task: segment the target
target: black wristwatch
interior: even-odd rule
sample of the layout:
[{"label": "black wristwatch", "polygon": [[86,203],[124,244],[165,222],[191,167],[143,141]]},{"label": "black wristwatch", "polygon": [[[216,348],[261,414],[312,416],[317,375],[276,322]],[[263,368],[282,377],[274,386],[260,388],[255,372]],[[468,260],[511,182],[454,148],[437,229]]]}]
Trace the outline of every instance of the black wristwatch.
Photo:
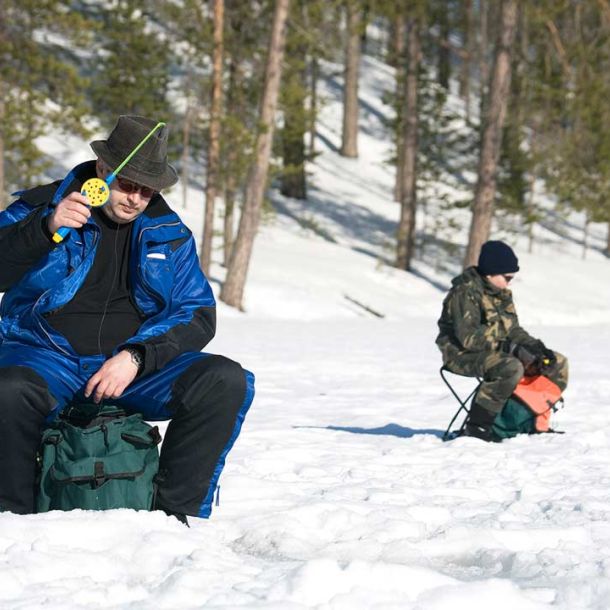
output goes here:
[{"label": "black wristwatch", "polygon": [[131,357],[132,362],[138,367],[138,375],[144,367],[144,357],[140,349],[133,347],[127,347],[122,350],[129,353]]}]

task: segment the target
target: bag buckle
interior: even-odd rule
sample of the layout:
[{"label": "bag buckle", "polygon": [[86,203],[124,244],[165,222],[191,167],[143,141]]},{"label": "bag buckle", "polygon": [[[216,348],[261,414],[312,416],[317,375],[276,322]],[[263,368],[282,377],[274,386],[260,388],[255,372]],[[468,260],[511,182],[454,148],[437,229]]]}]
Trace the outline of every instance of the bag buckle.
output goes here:
[{"label": "bag buckle", "polygon": [[93,484],[94,490],[102,486],[106,480],[106,476],[104,472],[104,463],[100,461],[94,463],[94,471]]}]

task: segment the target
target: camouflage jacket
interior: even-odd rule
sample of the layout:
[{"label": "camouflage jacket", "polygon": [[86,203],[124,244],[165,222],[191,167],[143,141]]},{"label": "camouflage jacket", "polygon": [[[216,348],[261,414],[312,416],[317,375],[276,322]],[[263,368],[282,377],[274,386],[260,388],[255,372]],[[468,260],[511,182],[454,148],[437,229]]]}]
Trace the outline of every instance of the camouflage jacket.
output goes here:
[{"label": "camouflage jacket", "polygon": [[474,267],[470,267],[452,281],[452,286],[443,303],[442,315],[438,322],[439,332],[436,342],[442,352],[444,364],[450,362],[461,354],[486,351],[496,351],[501,341],[507,339],[526,346],[536,341],[520,326],[510,290],[496,288],[481,276]]}]

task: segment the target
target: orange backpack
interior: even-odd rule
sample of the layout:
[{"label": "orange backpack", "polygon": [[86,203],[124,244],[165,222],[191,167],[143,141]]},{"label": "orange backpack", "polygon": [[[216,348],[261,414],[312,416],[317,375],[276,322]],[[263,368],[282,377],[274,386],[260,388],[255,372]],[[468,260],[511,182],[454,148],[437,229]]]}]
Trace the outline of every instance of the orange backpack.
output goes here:
[{"label": "orange backpack", "polygon": [[555,383],[543,375],[528,377],[522,377],[513,393],[536,414],[535,421],[535,428],[537,432],[545,432],[549,431],[550,425],[550,420],[553,408],[561,398],[561,390]]}]

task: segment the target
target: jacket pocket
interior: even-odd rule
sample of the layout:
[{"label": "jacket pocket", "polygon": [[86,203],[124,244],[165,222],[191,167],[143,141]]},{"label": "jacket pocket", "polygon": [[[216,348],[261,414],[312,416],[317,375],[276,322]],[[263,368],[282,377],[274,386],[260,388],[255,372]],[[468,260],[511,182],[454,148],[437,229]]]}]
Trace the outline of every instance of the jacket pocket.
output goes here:
[{"label": "jacket pocket", "polygon": [[158,295],[162,296],[166,304],[170,303],[174,280],[174,267],[169,246],[164,245],[152,248],[147,252],[142,262],[142,271],[145,280],[149,287]]}]

